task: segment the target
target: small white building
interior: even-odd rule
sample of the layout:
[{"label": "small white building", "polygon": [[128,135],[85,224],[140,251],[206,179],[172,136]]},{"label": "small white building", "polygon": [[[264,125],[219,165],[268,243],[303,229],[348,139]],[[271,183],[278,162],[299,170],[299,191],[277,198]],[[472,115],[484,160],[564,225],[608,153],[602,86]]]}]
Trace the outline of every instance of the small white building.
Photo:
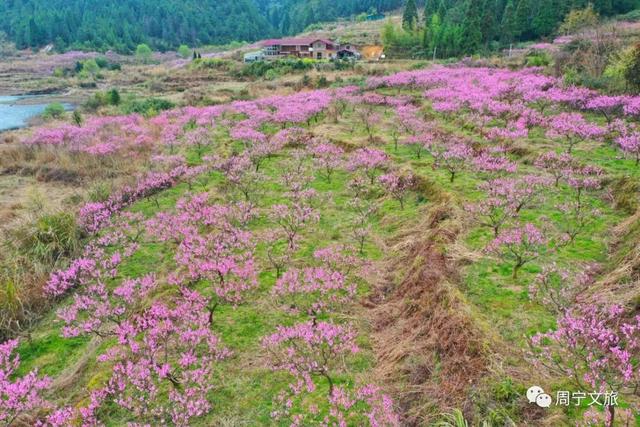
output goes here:
[{"label": "small white building", "polygon": [[244,62],[246,63],[250,63],[264,60],[265,58],[263,51],[255,51],[253,52],[249,52],[244,54]]}]

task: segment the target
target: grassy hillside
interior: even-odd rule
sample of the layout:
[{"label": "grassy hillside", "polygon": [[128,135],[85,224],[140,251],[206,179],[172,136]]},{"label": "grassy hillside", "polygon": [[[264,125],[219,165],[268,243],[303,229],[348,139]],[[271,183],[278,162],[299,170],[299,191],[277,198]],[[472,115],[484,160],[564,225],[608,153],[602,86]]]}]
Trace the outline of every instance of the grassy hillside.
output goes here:
[{"label": "grassy hillside", "polygon": [[[621,379],[618,359],[596,346],[607,379],[592,385],[570,380],[566,371],[578,378],[594,369],[580,361],[580,352],[552,335],[539,342],[532,338],[551,329],[570,327],[562,313],[587,317],[589,307],[609,310],[614,303],[623,305],[618,318],[597,318],[603,328],[633,322],[638,294],[633,285],[635,205],[623,205],[617,185],[638,181],[638,169],[633,156],[626,157],[616,142],[634,130],[635,98],[626,98],[615,127],[585,102],[599,94],[570,88],[534,69],[516,71],[459,67],[436,67],[369,79],[360,86],[337,87],[206,107],[170,110],[156,116],[96,117],[79,126],[59,122],[35,131],[25,141],[25,152],[38,157],[54,151],[77,162],[95,162],[96,174],[105,164],[128,165],[145,174],[130,180],[130,186],[94,192],[78,216],[81,264],[62,265],[45,287],[55,307],[20,340],[18,377],[33,371],[52,378],[40,393],[52,406],[33,401],[16,419],[28,424],[52,414],[52,407],[67,408],[55,415],[70,423],[96,418],[107,425],[164,420],[175,425],[315,425],[343,419],[349,425],[430,425],[460,416],[473,425],[563,425],[581,421],[586,416],[604,419],[603,407],[539,407],[527,401],[526,390],[535,383],[554,396],[557,391],[616,387],[623,408],[615,408],[616,425],[630,425],[637,416],[638,400],[635,378]],[[631,358],[623,363],[635,373],[638,367],[635,343],[622,337]],[[560,372],[547,363],[546,354],[570,356]],[[574,330],[571,336],[585,346],[591,345],[587,330]],[[605,292],[612,282],[623,292]],[[201,402],[196,410],[186,402]]]}]

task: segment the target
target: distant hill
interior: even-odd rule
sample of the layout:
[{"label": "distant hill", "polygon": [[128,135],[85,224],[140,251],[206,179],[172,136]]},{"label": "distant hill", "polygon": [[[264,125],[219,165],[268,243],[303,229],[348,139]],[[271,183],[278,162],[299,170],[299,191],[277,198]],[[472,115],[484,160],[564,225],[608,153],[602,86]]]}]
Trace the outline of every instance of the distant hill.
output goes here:
[{"label": "distant hill", "polygon": [[139,43],[146,43],[156,49],[163,50],[174,49],[183,43],[192,46],[207,44],[221,44],[236,40],[241,41],[252,41],[269,37],[300,32],[312,23],[329,21],[374,9],[383,12],[403,5],[404,0],[167,0],[0,0],[0,30],[21,49],[31,47],[35,48],[54,43],[57,49],[80,49],[101,50],[112,49],[122,52],[131,52]]},{"label": "distant hill", "polygon": [[109,48],[124,52],[133,50],[138,43],[146,43],[159,50],[175,48],[182,43],[193,45],[226,43],[235,40],[254,40],[274,35],[274,29],[260,13],[252,0],[1,0],[0,5],[0,31],[5,32],[18,48],[37,47],[52,43],[58,48],[105,49]]}]

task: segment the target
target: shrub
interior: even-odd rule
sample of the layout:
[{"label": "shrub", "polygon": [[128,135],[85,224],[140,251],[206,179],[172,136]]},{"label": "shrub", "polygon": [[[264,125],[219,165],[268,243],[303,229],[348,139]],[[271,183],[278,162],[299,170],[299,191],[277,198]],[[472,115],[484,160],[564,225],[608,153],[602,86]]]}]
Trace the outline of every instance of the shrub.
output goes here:
[{"label": "shrub", "polygon": [[235,74],[240,77],[250,77],[257,78],[266,77],[269,71],[274,70],[269,76],[273,76],[275,72],[280,75],[291,73],[295,71],[305,71],[314,68],[318,63],[317,61],[310,59],[302,59],[291,58],[287,59],[282,59],[274,61],[260,61],[248,64],[247,64]]},{"label": "shrub", "polygon": [[115,89],[112,89],[106,94],[107,98],[107,102],[111,105],[112,105],[116,106],[120,104],[121,100],[121,98],[118,90],[114,88]]},{"label": "shrub", "polygon": [[180,45],[177,51],[180,57],[184,58],[185,59],[189,58],[191,54],[191,52],[188,46],[183,44],[184,45]]},{"label": "shrub", "polygon": [[65,108],[60,102],[55,102],[48,105],[45,109],[42,115],[46,120],[53,119],[61,119],[65,114]]},{"label": "shrub", "polygon": [[226,71],[230,71],[233,67],[233,62],[224,59],[216,58],[198,58],[193,61],[193,67],[197,69],[212,69]]},{"label": "shrub", "polygon": [[95,61],[97,65],[100,69],[108,68],[109,62],[105,57],[99,57],[95,59]]},{"label": "shrub", "polygon": [[143,63],[148,63],[151,59],[152,55],[152,51],[150,47],[148,45],[144,44],[139,44],[136,49],[135,54],[136,57]]},{"label": "shrub", "polygon": [[631,53],[630,59],[624,71],[624,77],[627,83],[635,89],[640,91],[640,43],[635,46],[635,47]]},{"label": "shrub", "polygon": [[42,214],[34,220],[14,229],[12,235],[14,244],[19,254],[48,265],[53,266],[61,259],[69,257],[78,251],[80,246],[81,232],[72,213],[65,212],[50,214]]},{"label": "shrub", "polygon": [[170,109],[175,107],[174,103],[165,99],[155,98],[150,98],[143,100],[128,100],[126,104],[122,107],[125,114],[130,114],[134,113],[141,114],[148,117],[156,115],[158,112]]},{"label": "shrub", "polygon": [[574,33],[584,28],[591,27],[597,24],[599,19],[598,14],[594,9],[592,4],[590,3],[585,9],[573,10],[568,13],[565,18],[559,29],[560,32],[566,34]]},{"label": "shrub", "polygon": [[329,86],[331,84],[325,76],[320,76],[317,81],[316,86],[318,88],[325,88]]},{"label": "shrub", "polygon": [[551,60],[548,54],[544,52],[536,52],[526,57],[526,62],[527,66],[539,67],[542,66],[547,66],[550,64]]},{"label": "shrub", "polygon": [[77,126],[81,126],[83,122],[83,118],[79,110],[74,110],[72,115],[73,123],[77,125]]},{"label": "shrub", "polygon": [[268,69],[264,76],[265,80],[273,80],[277,79],[280,75],[278,71],[274,69],[270,69],[269,71]]}]

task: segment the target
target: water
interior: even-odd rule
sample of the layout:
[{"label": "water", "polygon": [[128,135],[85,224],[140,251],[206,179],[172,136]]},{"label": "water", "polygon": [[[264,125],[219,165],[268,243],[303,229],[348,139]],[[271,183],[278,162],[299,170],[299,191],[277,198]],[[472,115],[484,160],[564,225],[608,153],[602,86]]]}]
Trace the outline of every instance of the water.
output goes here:
[{"label": "water", "polygon": [[[21,128],[27,126],[30,119],[41,114],[49,103],[46,97],[38,96],[0,96],[0,132],[7,130]],[[68,110],[72,109],[71,104],[62,104]]]}]

